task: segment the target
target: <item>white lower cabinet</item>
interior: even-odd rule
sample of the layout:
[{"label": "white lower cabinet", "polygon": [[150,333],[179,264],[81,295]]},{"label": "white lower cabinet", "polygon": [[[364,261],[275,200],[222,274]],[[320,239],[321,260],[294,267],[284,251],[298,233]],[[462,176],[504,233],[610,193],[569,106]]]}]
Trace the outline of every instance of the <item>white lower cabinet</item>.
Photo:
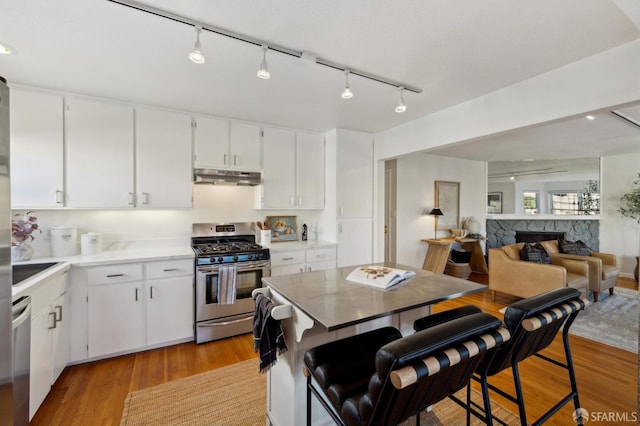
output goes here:
[{"label": "white lower cabinet", "polygon": [[179,341],[187,341],[193,339],[194,314],[193,277],[193,260],[186,259],[114,265],[90,268],[87,272],[87,296],[88,300],[87,337],[87,358],[102,357],[108,355],[134,351]]},{"label": "white lower cabinet", "polygon": [[336,264],[336,246],[315,248],[303,248],[281,251],[271,252],[271,276],[274,276],[306,272],[335,268]]},{"label": "white lower cabinet", "polygon": [[67,313],[69,297],[67,290],[67,272],[63,271],[45,279],[31,295],[33,312],[31,321],[30,378],[29,419],[33,417],[49,392],[51,387],[69,361],[69,335],[70,331]]}]

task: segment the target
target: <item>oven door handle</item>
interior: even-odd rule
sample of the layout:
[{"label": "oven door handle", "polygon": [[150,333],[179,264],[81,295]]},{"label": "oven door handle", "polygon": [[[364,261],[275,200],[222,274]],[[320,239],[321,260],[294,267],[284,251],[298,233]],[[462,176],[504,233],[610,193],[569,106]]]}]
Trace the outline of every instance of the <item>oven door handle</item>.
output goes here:
[{"label": "oven door handle", "polygon": [[[242,272],[266,268],[270,266],[270,262],[263,262],[261,263],[255,264],[239,267],[237,268],[237,272]],[[218,273],[219,270],[218,267],[198,267],[198,272],[203,274]]]},{"label": "oven door handle", "polygon": [[238,323],[250,320],[253,320],[253,314],[252,316],[248,316],[244,318],[233,320],[232,321],[216,322],[198,323],[197,326],[200,327],[209,327],[224,326]]}]

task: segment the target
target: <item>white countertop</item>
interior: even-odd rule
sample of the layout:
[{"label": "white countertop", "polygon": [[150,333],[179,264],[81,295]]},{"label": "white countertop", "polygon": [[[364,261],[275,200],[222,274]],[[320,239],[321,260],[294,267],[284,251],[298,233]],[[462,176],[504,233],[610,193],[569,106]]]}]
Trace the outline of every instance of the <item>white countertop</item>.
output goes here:
[{"label": "white countertop", "polygon": [[118,263],[130,263],[144,261],[158,261],[176,259],[194,258],[194,254],[189,241],[184,242],[180,241],[123,241],[110,244],[100,254],[90,255],[80,255],[64,257],[47,257],[35,258],[25,262],[16,262],[13,264],[32,264],[56,262],[60,263],[23,281],[18,285],[12,287],[12,295],[14,299],[35,289],[39,283],[56,274],[68,270],[71,266],[78,267],[87,267]]},{"label": "white countertop", "polygon": [[337,243],[330,242],[324,241],[288,241],[286,242],[272,242],[268,247],[270,251],[277,252],[293,250],[301,250],[318,248],[322,248],[337,247]]}]

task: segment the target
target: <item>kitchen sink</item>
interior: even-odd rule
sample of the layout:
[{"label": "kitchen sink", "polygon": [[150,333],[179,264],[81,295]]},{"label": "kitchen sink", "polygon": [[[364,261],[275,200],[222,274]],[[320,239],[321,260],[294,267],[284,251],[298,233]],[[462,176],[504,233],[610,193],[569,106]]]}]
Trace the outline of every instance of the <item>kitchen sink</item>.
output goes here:
[{"label": "kitchen sink", "polygon": [[49,263],[21,264],[22,265],[12,265],[12,281],[13,285],[19,284],[21,282],[35,275],[48,269],[49,268],[58,264],[58,262],[51,262]]}]

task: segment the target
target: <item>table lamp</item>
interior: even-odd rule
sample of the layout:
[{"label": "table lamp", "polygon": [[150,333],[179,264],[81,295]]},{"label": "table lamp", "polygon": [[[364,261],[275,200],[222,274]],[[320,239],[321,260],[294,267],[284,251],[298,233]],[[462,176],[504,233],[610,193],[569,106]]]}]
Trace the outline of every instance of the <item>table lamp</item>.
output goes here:
[{"label": "table lamp", "polygon": [[[429,213],[429,215],[438,216],[443,216],[443,212],[438,208],[433,208]],[[434,239],[437,239],[437,235],[436,222],[434,218],[434,220]]]}]

